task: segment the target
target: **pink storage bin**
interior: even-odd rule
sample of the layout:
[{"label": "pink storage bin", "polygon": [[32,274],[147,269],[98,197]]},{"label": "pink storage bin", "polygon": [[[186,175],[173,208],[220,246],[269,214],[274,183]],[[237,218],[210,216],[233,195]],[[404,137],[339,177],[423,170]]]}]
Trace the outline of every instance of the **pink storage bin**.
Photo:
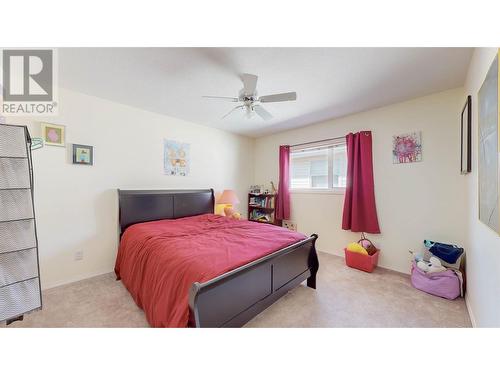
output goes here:
[{"label": "pink storage bin", "polygon": [[415,261],[412,262],[411,279],[411,283],[415,288],[436,296],[437,296],[452,300],[460,296],[460,282],[458,277],[453,270],[449,269],[443,272],[427,273],[424,272],[417,267]]}]

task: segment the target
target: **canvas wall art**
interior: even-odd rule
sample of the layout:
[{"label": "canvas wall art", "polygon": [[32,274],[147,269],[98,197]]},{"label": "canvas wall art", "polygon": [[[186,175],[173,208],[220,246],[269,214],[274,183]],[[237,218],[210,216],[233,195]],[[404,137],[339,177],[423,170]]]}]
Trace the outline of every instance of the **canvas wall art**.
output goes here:
[{"label": "canvas wall art", "polygon": [[421,132],[413,132],[411,133],[398,135],[393,137],[393,164],[407,163],[420,162],[422,159],[422,139]]},{"label": "canvas wall art", "polygon": [[499,78],[499,60],[498,53],[488,71],[482,86],[479,91],[478,96],[478,135],[479,139],[478,152],[479,205],[479,219],[490,228],[500,234],[500,198],[499,175],[500,171],[499,166]]},{"label": "canvas wall art", "polygon": [[164,139],[164,174],[172,176],[186,176],[189,174],[190,166],[190,144],[178,142],[174,140],[170,140]]}]

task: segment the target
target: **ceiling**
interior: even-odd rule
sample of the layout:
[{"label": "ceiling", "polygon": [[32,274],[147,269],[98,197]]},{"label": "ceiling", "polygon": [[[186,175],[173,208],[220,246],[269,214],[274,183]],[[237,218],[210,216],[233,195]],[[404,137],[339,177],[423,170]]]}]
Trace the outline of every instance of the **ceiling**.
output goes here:
[{"label": "ceiling", "polygon": [[[62,87],[151,111],[253,137],[302,126],[461,86],[464,82],[472,52],[472,48],[60,48],[59,53],[59,82]],[[298,99],[294,102],[267,103],[263,106],[275,117],[266,122],[255,116],[250,119],[236,112],[222,120],[221,117],[234,107],[235,103],[205,99],[202,95],[237,96],[242,86],[240,76],[243,72],[259,75],[257,87],[259,95],[296,91]]]}]

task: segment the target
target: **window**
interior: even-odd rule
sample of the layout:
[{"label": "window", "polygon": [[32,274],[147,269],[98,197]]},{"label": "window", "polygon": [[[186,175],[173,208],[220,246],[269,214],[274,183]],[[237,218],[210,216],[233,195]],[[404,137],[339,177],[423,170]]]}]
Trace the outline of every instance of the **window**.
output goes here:
[{"label": "window", "polygon": [[305,146],[295,146],[291,148],[290,161],[291,190],[295,190],[328,191],[343,190],[346,185],[347,159],[347,151],[344,139],[332,141],[312,143]]}]

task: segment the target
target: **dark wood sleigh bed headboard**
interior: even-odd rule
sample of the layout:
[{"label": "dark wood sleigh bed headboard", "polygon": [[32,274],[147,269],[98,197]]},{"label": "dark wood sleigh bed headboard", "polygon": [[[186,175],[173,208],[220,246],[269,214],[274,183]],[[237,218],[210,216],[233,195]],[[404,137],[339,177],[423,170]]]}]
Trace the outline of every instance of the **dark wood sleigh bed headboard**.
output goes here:
[{"label": "dark wood sleigh bed headboard", "polygon": [[119,203],[119,215],[120,237],[130,225],[138,223],[166,219],[173,219],[209,213],[214,213],[214,207],[215,201],[213,189],[199,190],[122,190],[118,189]]}]

